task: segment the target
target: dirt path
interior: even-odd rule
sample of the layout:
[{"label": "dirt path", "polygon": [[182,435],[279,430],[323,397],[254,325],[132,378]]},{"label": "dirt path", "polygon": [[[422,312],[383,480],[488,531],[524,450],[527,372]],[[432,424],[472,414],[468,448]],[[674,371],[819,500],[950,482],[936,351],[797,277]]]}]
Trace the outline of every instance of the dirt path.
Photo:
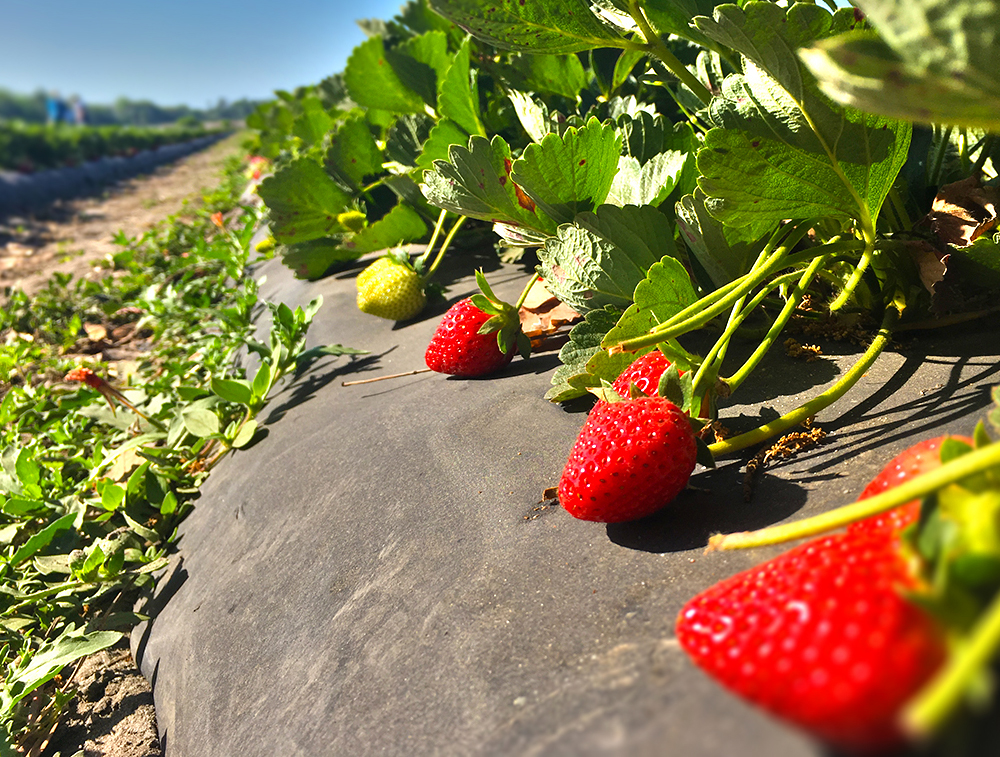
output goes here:
[{"label": "dirt path", "polygon": [[30,294],[37,292],[56,271],[71,273],[75,276],[99,276],[102,272],[94,265],[117,248],[113,241],[119,230],[131,237],[140,235],[156,223],[170,215],[192,212],[198,206],[202,191],[212,189],[220,181],[220,172],[227,157],[238,153],[245,134],[235,134],[204,150],[159,168],[152,174],[109,185],[102,196],[57,202],[48,210],[29,216],[12,216],[0,219],[0,306],[8,299],[4,291],[9,287],[22,289]]}]

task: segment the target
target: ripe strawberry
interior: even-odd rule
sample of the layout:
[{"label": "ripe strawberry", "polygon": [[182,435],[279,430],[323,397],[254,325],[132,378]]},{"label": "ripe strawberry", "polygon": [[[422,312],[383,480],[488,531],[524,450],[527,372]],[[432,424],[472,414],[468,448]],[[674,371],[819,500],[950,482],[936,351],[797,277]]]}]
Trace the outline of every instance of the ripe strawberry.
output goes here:
[{"label": "ripe strawberry", "polygon": [[452,306],[446,313],[438,327],[425,353],[425,362],[430,369],[437,372],[464,377],[474,377],[492,373],[510,362],[514,353],[512,349],[503,354],[500,350],[494,333],[480,333],[480,329],[492,316],[476,307],[469,297]]},{"label": "ripe strawberry", "polygon": [[425,363],[432,371],[464,377],[484,376],[501,368],[511,361],[516,347],[525,358],[530,350],[530,343],[521,330],[517,308],[496,298],[482,273],[477,270],[476,278],[482,292],[460,301],[447,311],[425,351]]},{"label": "ripe strawberry", "polygon": [[363,270],[357,277],[357,306],[363,312],[390,320],[401,321],[415,317],[425,306],[426,298],[421,277],[412,267],[404,255],[397,256],[391,253],[379,258]]},{"label": "ripe strawberry", "polygon": [[[905,450],[890,461],[885,467],[867,486],[857,499],[862,500],[876,495],[940,466],[940,446],[947,436],[942,436],[924,440]],[[848,532],[864,531],[889,535],[897,534],[919,518],[921,501],[917,499],[886,512],[853,523],[848,526]],[[970,437],[954,436],[956,440],[972,445],[973,441]]]},{"label": "ripe strawberry", "polygon": [[697,454],[695,439],[687,415],[665,398],[654,396],[612,402],[599,402],[592,410],[571,451],[558,486],[558,498],[563,507],[576,518],[607,523],[634,520],[651,514],[666,505],[683,490],[695,466]]},{"label": "ripe strawberry", "polygon": [[630,394],[630,387],[634,383],[641,392],[648,396],[656,395],[660,378],[664,372],[670,367],[671,363],[657,348],[637,359],[624,370],[613,383],[612,387],[621,398],[628,398]]},{"label": "ripe strawberry", "polygon": [[834,745],[851,750],[873,751],[898,745],[904,739],[895,722],[900,709],[938,669],[947,654],[942,627],[927,612],[902,597],[899,590],[915,588],[916,583],[904,558],[884,534],[859,531],[817,538],[758,566],[723,581],[689,601],[681,611],[676,628],[679,643],[702,669],[729,689],[775,715],[804,728]]}]

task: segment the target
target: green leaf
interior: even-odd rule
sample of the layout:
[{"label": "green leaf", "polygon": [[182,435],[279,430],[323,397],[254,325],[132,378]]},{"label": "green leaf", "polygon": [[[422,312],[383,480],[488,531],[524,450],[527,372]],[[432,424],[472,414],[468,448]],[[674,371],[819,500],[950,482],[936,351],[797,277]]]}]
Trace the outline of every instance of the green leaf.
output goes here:
[{"label": "green leaf", "polygon": [[[802,106],[755,64],[746,62],[746,74],[727,77],[722,95],[713,99],[711,109],[713,121],[723,127],[709,130],[696,160],[702,176],[697,183],[707,196],[705,204],[710,213],[727,225],[761,227],[787,219],[805,219],[824,216],[854,219],[871,228],[884,200],[907,156],[911,125],[849,110],[836,111],[817,98]],[[823,136],[833,131],[840,135],[833,141]]]},{"label": "green leaf", "polygon": [[101,504],[104,509],[108,511],[113,511],[119,508],[124,502],[126,492],[124,488],[113,483],[106,484],[101,492]]},{"label": "green leaf", "polygon": [[536,101],[527,93],[516,90],[510,90],[508,95],[520,123],[533,142],[539,142],[552,131],[552,123],[549,118],[549,110],[543,101]]},{"label": "green leaf", "polygon": [[411,207],[403,203],[399,203],[384,216],[343,242],[342,246],[356,257],[366,253],[383,249],[419,239],[427,233],[427,227],[420,215]]},{"label": "green leaf", "polygon": [[382,173],[382,154],[377,145],[368,124],[364,118],[355,116],[345,119],[331,136],[330,145],[325,156],[325,167],[330,174],[352,188],[359,189],[364,183],[364,178]]},{"label": "green leaf", "polygon": [[469,133],[455,122],[447,118],[443,118],[431,129],[427,139],[423,145],[422,151],[416,161],[417,168],[431,169],[436,160],[448,160],[450,150],[453,145],[463,146],[468,143]]},{"label": "green leaf", "polygon": [[581,90],[587,89],[589,78],[579,58],[575,55],[548,55],[526,54],[510,58],[509,68],[503,72],[511,78],[511,83],[518,89],[531,91],[537,94],[549,94],[561,96],[575,102],[579,98]]},{"label": "green leaf", "polygon": [[227,401],[245,405],[250,405],[253,398],[253,392],[250,383],[246,381],[220,378],[214,377],[211,382],[211,387],[214,394]]},{"label": "green leaf", "polygon": [[327,236],[332,233],[344,230],[336,218],[347,206],[350,198],[316,162],[302,158],[292,162],[261,182],[257,191],[268,207],[272,233],[277,241],[288,244],[307,241]]},{"label": "green leaf", "polygon": [[386,57],[386,52],[381,37],[374,37],[355,47],[348,59],[344,73],[344,80],[353,101],[367,108],[382,110],[398,113],[424,113],[425,103],[422,97],[404,84]]},{"label": "green leaf", "polygon": [[73,528],[77,517],[76,513],[71,512],[48,524],[45,528],[34,534],[23,544],[17,550],[9,559],[10,565],[17,565],[33,556],[38,552],[48,546],[60,532]]},{"label": "green leaf", "polygon": [[22,448],[16,457],[15,468],[16,474],[21,486],[23,493],[30,497],[41,497],[41,491],[39,484],[41,471],[39,465],[35,462],[33,449]]},{"label": "green leaf", "polygon": [[477,219],[510,224],[551,234],[558,224],[537,209],[534,202],[509,179],[513,163],[509,145],[499,135],[490,140],[477,136],[472,136],[467,148],[456,144],[449,149],[449,161],[435,161],[433,170],[425,171],[423,191],[426,198],[434,206]]},{"label": "green leaf", "polygon": [[415,241],[426,234],[426,225],[420,215],[408,205],[400,203],[382,218],[353,235],[311,241],[285,247],[280,250],[283,261],[300,278],[315,279],[324,275],[336,263],[355,259],[368,252],[384,249],[401,243]]},{"label": "green leaf", "polygon": [[438,92],[445,74],[451,62],[448,50],[447,35],[440,31],[433,31],[407,40],[396,48],[385,50],[386,59],[390,64],[404,86],[420,95],[427,105],[435,107]]},{"label": "green leaf", "polygon": [[632,157],[623,156],[619,161],[618,169],[606,201],[617,206],[630,205],[646,205],[657,207],[664,202],[671,193],[689,165],[693,164],[693,153],[673,151],[659,153],[644,164]]},{"label": "green leaf", "polygon": [[1000,30],[1000,7],[996,3],[965,0],[944,3],[939,0],[863,0],[857,3],[880,34],[881,40],[868,32],[859,31],[824,40],[800,53],[827,95],[846,105],[900,119],[983,128],[992,131],[1000,130],[1000,59],[997,55],[997,35]]},{"label": "green leaf", "polygon": [[241,448],[250,442],[257,429],[257,421],[252,419],[245,422],[232,442],[232,447],[237,448]]},{"label": "green leaf", "polygon": [[652,328],[668,319],[696,301],[697,297],[688,275],[682,264],[674,258],[666,257],[650,268],[646,279],[635,288],[635,303],[628,308],[615,327],[605,337],[602,346],[608,348],[626,339],[648,333]]},{"label": "green leaf", "polygon": [[[439,78],[438,93],[438,111],[441,116],[451,119],[469,134],[487,135],[480,120],[478,88],[473,86],[470,73],[469,41],[468,37],[454,56],[443,77]],[[461,144],[468,143],[466,138]],[[429,163],[424,167],[429,167]]]},{"label": "green leaf", "polygon": [[541,263],[540,271],[552,293],[581,313],[610,306],[623,310],[631,305],[636,286],[645,279],[650,267],[665,256],[676,257],[669,220],[653,207],[603,205],[594,213],[580,214],[574,223],[562,225],[538,252]]},{"label": "green leaf", "polygon": [[270,363],[262,361],[255,374],[252,383],[252,390],[255,403],[259,403],[266,399],[271,387],[273,373]]},{"label": "green leaf", "polygon": [[417,160],[424,150],[424,144],[428,139],[431,131],[435,124],[434,120],[425,115],[405,115],[395,119],[387,134],[385,152],[386,158],[408,168],[417,167]]},{"label": "green leaf", "polygon": [[741,228],[723,225],[709,214],[705,206],[705,195],[700,189],[696,189],[694,195],[686,195],[677,203],[676,210],[678,227],[692,257],[705,272],[713,286],[718,287],[736,279],[749,271],[758,253],[754,239],[745,239]]},{"label": "green leaf", "polygon": [[546,214],[560,223],[570,223],[578,213],[592,210],[605,201],[614,179],[621,150],[621,137],[614,125],[602,123],[592,117],[582,128],[569,128],[563,135],[549,134],[539,143],[528,145],[519,159],[513,163],[511,177]]},{"label": "green leaf", "polygon": [[431,0],[430,4],[436,11],[476,38],[487,42],[501,49],[553,54],[582,52],[595,47],[623,47],[624,40],[618,32],[597,18],[586,0],[539,0],[497,3],[486,3],[479,0]]},{"label": "green leaf", "polygon": [[645,0],[641,5],[653,26],[661,35],[674,34],[704,46],[708,41],[706,37],[690,23],[697,16],[710,14],[716,4],[715,0]]},{"label": "green leaf", "polygon": [[698,29],[714,40],[744,55],[744,74],[731,76],[725,80],[722,95],[713,99],[710,110],[713,123],[724,128],[710,130],[698,158],[698,166],[704,178],[698,182],[709,198],[705,204],[711,213],[728,225],[747,226],[756,222],[829,215],[855,219],[872,229],[884,199],[906,158],[910,135],[910,125],[833,106],[822,94],[796,54],[797,48],[853,28],[856,22],[852,9],[842,9],[833,15],[817,5],[799,3],[786,10],[770,2],[747,2],[742,9],[732,5],[718,6],[712,19],[700,17],[694,21]]},{"label": "green leaf", "polygon": [[305,148],[320,143],[326,134],[333,126],[334,120],[326,110],[320,100],[315,97],[306,97],[301,102],[302,113],[296,119],[292,128],[292,133],[302,141]]},{"label": "green leaf", "polygon": [[197,437],[203,438],[219,433],[220,425],[218,415],[205,407],[188,407],[183,410],[181,414],[184,425],[188,432]]},{"label": "green leaf", "polygon": [[588,362],[596,353],[601,351],[601,342],[609,330],[615,326],[622,314],[620,310],[609,306],[603,309],[592,310],[586,314],[584,320],[574,326],[570,331],[569,340],[560,350],[559,357],[563,364],[554,371],[551,381],[552,386],[545,395],[545,399],[554,402],[564,402],[587,394],[587,387],[599,387],[602,379],[612,382],[617,374],[609,375],[594,375],[587,370]]},{"label": "green leaf", "polygon": [[6,690],[12,693],[4,697],[4,706],[0,716],[9,717],[18,703],[54,677],[66,666],[82,658],[96,653],[113,645],[123,638],[123,633],[110,631],[100,631],[87,634],[71,626],[62,635],[53,642],[44,645],[21,667],[8,676],[5,685]]}]

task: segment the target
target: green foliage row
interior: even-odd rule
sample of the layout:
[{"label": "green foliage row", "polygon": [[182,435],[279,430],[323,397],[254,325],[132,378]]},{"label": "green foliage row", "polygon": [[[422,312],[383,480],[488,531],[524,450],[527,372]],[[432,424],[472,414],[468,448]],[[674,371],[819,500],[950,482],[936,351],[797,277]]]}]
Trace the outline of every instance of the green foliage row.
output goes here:
[{"label": "green foliage row", "polygon": [[39,125],[10,122],[0,124],[0,169],[31,171],[75,165],[108,156],[127,156],[142,151],[201,137],[213,132],[199,125],[189,126],[173,126],[164,128],[107,126]]},{"label": "green foliage row", "polygon": [[[0,727],[0,755],[14,754],[15,745],[26,750],[48,734],[74,690],[70,680],[55,678],[74,661],[117,642],[142,616],[133,612],[133,602],[163,568],[178,525],[192,507],[199,485],[225,453],[259,441],[256,417],[280,382],[325,357],[358,352],[338,345],[305,349],[305,336],[322,300],[295,309],[258,299],[257,282],[247,273],[260,211],[237,203],[246,185],[241,162],[233,160],[220,189],[206,197],[191,221],[173,216],[139,238],[117,237],[118,249],[100,264],[113,274],[97,280],[76,280],[57,274],[35,298],[14,290],[0,313]],[[79,346],[86,343],[85,324],[105,324],[108,329],[129,325],[151,348],[122,363],[112,378],[98,361],[80,363]],[[259,340],[252,319],[261,309],[271,312],[270,329]],[[257,366],[248,374],[234,363],[239,348],[255,354]],[[90,383],[68,383],[72,369],[91,369]]]}]

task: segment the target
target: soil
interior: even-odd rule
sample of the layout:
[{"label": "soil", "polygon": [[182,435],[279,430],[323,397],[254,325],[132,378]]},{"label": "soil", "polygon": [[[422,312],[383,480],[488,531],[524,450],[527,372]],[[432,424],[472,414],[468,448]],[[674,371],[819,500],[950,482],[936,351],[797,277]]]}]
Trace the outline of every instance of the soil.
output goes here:
[{"label": "soil", "polygon": [[225,158],[237,152],[245,135],[237,133],[201,151],[159,168],[154,173],[107,186],[101,196],[54,202],[49,208],[31,215],[0,217],[0,306],[6,302],[8,288],[22,290],[30,295],[42,288],[55,272],[69,273],[77,277],[99,277],[103,274],[100,262],[117,248],[113,241],[119,230],[129,237],[138,236],[169,215],[190,215],[197,207],[202,191],[212,189],[218,184]]},{"label": "soil", "polygon": [[[117,248],[112,241],[120,230],[130,237],[138,236],[169,215],[191,215],[197,208],[203,192],[217,186],[225,159],[239,150],[243,135],[236,134],[199,152],[157,169],[154,173],[105,187],[103,196],[55,202],[50,208],[30,216],[0,218],[0,307],[7,301],[10,289],[21,289],[31,295],[41,289],[55,272],[71,273],[74,277],[101,277],[101,261]],[[119,645],[82,661],[71,680],[78,692],[60,718],[59,725],[41,757],[160,757],[161,752],[150,685],[137,669],[125,639]]]}]

